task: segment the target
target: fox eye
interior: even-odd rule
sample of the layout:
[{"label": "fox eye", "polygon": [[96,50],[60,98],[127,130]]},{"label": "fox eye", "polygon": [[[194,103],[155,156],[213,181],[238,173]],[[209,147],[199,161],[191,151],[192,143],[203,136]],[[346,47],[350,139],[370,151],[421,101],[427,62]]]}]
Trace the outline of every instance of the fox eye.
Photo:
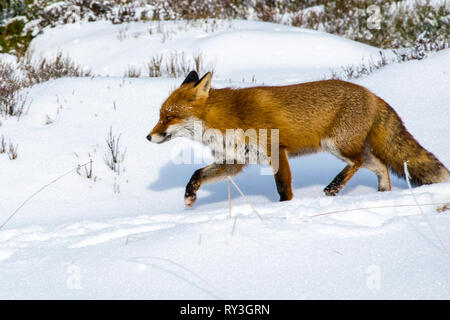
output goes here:
[{"label": "fox eye", "polygon": [[166,121],[170,121],[176,118],[175,116],[167,116],[166,119]]}]

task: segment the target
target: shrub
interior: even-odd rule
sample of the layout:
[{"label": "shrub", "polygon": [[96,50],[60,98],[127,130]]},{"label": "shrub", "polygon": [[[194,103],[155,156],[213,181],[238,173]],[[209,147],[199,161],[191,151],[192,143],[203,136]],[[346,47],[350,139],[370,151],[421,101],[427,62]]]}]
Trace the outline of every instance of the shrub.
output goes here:
[{"label": "shrub", "polygon": [[13,160],[17,159],[18,155],[18,146],[17,144],[15,145],[10,141],[8,148],[6,151],[7,154],[9,159],[12,160]]},{"label": "shrub", "polygon": [[[316,29],[339,35],[371,45],[383,48],[390,48],[413,47],[416,43],[426,41],[431,43],[448,42],[449,26],[449,5],[443,1],[438,5],[433,4],[429,1],[417,1],[413,2],[378,0],[337,0],[325,2],[322,8],[314,10],[304,10],[292,15],[291,25]],[[441,49],[441,46],[427,49]]]},{"label": "shrub", "polygon": [[106,139],[107,147],[104,158],[105,162],[109,168],[118,174],[120,174],[121,170],[121,165],[125,158],[126,150],[122,152],[119,143],[121,135],[115,136],[112,132],[112,128],[111,126],[108,134]]},{"label": "shrub", "polygon": [[195,53],[190,57],[186,57],[184,52],[179,53],[173,52],[165,56],[163,54],[152,57],[146,66],[149,77],[158,77],[162,76],[173,77],[180,77],[186,75],[189,71],[194,70],[201,74],[208,72],[214,73],[214,63],[210,61],[206,63],[206,59],[203,53],[199,52]]},{"label": "shrub", "polygon": [[162,75],[162,65],[163,55],[159,55],[151,58],[149,62],[147,63],[146,68],[147,66],[148,76],[151,77],[161,77]]},{"label": "shrub", "polygon": [[76,171],[78,175],[87,179],[91,179],[95,182],[97,181],[97,177],[93,175],[93,161],[90,154],[89,155],[89,163],[83,165],[79,164],[78,165],[76,169]]},{"label": "shrub", "polygon": [[125,72],[124,76],[127,77],[133,78],[137,78],[141,76],[141,70],[135,66],[133,65],[128,65],[127,70]]},{"label": "shrub", "polygon": [[31,61],[31,59],[23,58],[19,59],[16,63],[11,63],[0,60],[0,116],[6,117],[9,116],[20,116],[23,112],[26,102],[26,96],[21,90],[32,85],[53,79],[64,77],[85,77],[91,75],[91,71],[81,66],[74,63],[73,60],[59,52],[54,59],[42,59],[35,61]]},{"label": "shrub", "polygon": [[9,116],[20,116],[23,111],[25,103],[24,95],[20,94],[20,89],[24,87],[25,83],[17,74],[13,65],[2,61],[0,61],[0,116],[6,117]]},{"label": "shrub", "polygon": [[6,146],[6,142],[4,137],[2,134],[0,141],[0,154],[5,153],[7,149]]},{"label": "shrub", "polygon": [[79,65],[75,64],[71,58],[62,54],[62,52],[58,52],[54,59],[43,58],[35,62],[30,59],[23,60],[20,66],[24,70],[29,86],[53,79],[65,77],[87,77],[91,75],[91,71]]},{"label": "shrub", "polygon": [[11,160],[15,160],[18,156],[18,146],[17,144],[15,145],[10,141],[8,145],[7,144],[3,135],[2,134],[0,141],[0,154],[5,153],[6,153],[9,159]]}]

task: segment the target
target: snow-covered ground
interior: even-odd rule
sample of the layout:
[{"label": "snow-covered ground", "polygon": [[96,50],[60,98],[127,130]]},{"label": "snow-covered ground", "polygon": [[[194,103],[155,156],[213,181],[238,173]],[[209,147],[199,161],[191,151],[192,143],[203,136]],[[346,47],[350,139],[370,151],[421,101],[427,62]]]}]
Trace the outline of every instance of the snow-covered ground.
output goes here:
[{"label": "snow-covered ground", "polygon": [[298,82],[321,78],[333,68],[338,68],[344,65],[357,64],[378,59],[380,49],[329,34],[271,23],[248,21],[222,21],[217,22],[189,22],[171,21],[114,25],[104,22],[85,24],[66,25],[47,30],[44,34],[33,41],[30,50],[36,58],[55,56],[59,51],[70,54],[78,63],[87,66],[95,74],[115,76],[123,76],[129,66],[139,69],[145,76],[147,63],[154,57],[163,56],[163,64],[173,56],[178,55],[179,60],[183,54],[186,60],[192,60],[192,56],[201,54],[206,65],[214,68],[216,80],[243,81],[250,82],[253,78],[258,83],[279,81],[286,82]]},{"label": "snow-covered ground", "polygon": [[[92,159],[94,180],[72,172],[45,188],[24,205],[0,232],[0,298],[192,298],[197,299],[400,298],[450,298],[450,259],[440,246],[450,247],[450,211],[436,212],[437,208],[450,201],[450,183],[420,187],[413,190],[427,217],[422,216],[405,182],[392,176],[393,192],[377,193],[376,176],[364,169],[359,171],[339,196],[330,198],[321,191],[345,165],[329,154],[317,154],[290,160],[293,173],[294,201],[279,203],[273,177],[259,175],[259,167],[248,167],[235,181],[263,217],[262,222],[236,190],[232,190],[232,220],[228,216],[228,184],[223,182],[202,187],[194,209],[183,209],[184,188],[194,170],[203,165],[176,164],[172,159],[183,150],[202,147],[181,139],[160,145],[150,144],[145,137],[158,120],[160,104],[183,79],[157,78],[122,78],[129,65],[144,69],[144,65],[152,56],[170,52],[201,53],[215,64],[213,87],[283,84],[320,79],[332,68],[377,58],[379,49],[323,33],[260,22],[233,21],[193,25],[178,22],[114,25],[101,22],[71,25],[49,29],[32,42],[34,57],[53,55],[59,50],[68,54],[77,62],[90,68],[96,76],[91,78],[64,78],[37,85],[29,90],[27,113],[20,118],[1,119],[0,134],[18,146],[18,158],[12,161],[0,153],[0,225],[33,193],[71,169]],[[444,50],[424,60],[391,65],[355,82],[366,86],[394,107],[418,141],[450,168],[450,113],[449,108],[450,50]],[[110,129],[118,137],[121,150],[126,151],[120,175],[105,165],[106,139]],[[438,240],[427,220],[439,236]]]}]

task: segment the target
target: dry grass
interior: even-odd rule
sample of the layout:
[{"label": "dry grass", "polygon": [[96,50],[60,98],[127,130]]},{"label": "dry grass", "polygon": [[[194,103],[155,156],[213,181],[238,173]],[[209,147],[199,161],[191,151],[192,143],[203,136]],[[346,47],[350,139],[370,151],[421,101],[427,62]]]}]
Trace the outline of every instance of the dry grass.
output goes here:
[{"label": "dry grass", "polygon": [[107,147],[104,158],[105,162],[110,169],[120,175],[121,169],[121,165],[125,158],[126,150],[122,152],[119,143],[121,135],[115,136],[112,131],[112,127],[111,126],[108,134],[106,139]]},{"label": "dry grass", "polygon": [[62,52],[58,52],[55,57],[52,59],[43,58],[35,62],[28,59],[23,60],[20,66],[25,72],[28,81],[28,85],[32,85],[53,79],[65,77],[86,77],[91,76],[91,70],[76,64],[70,57],[64,56]]},{"label": "dry grass", "polygon": [[214,73],[215,66],[212,61],[207,62],[204,54],[200,52],[196,53],[189,57],[183,52],[179,53],[170,53],[167,55],[158,55],[151,58],[146,67],[149,77],[158,77],[162,76],[173,77],[181,77],[187,74],[189,71],[194,70],[201,74],[208,72]]},{"label": "dry grass", "polygon": [[150,77],[161,77],[162,75],[162,67],[163,55],[159,55],[151,58],[149,62],[148,62],[146,66],[149,78]]},{"label": "dry grass", "polygon": [[397,59],[389,59],[384,55],[382,51],[379,51],[380,58],[375,61],[371,60],[365,63],[364,62],[358,65],[351,65],[343,66],[338,70],[331,70],[331,75],[329,78],[333,79],[346,80],[356,79],[360,77],[368,75],[377,70],[382,68],[390,63],[395,62]]},{"label": "dry grass", "polygon": [[440,213],[447,211],[450,211],[450,203],[448,203],[444,205],[437,208],[436,210],[439,214]]},{"label": "dry grass", "polygon": [[25,82],[20,77],[17,73],[13,65],[5,62],[0,62],[0,116],[6,117],[11,116],[20,116],[23,111],[25,103],[24,95],[20,93],[20,89],[21,89],[25,86]]},{"label": "dry grass", "polygon": [[65,56],[60,51],[53,60],[44,58],[37,60],[32,60],[29,58],[21,58],[14,64],[0,61],[0,116],[6,117],[11,116],[21,117],[27,102],[26,95],[23,90],[36,84],[53,79],[64,77],[84,77],[91,76],[91,71],[77,64],[69,57]]},{"label": "dry grass", "polygon": [[84,165],[83,166],[79,164],[76,170],[77,174],[84,178],[94,180],[92,181],[96,182],[97,178],[93,173],[93,161],[90,155],[89,156],[89,163]]},{"label": "dry grass", "polygon": [[7,154],[9,159],[11,160],[15,160],[18,156],[18,147],[17,143],[15,146],[10,140],[8,147],[6,151],[6,155]]},{"label": "dry grass", "polygon": [[165,73],[166,75],[170,77],[178,77],[188,73],[190,69],[190,65],[186,59],[185,53],[178,54],[176,53],[171,53],[166,61],[165,68],[164,67]]},{"label": "dry grass", "polygon": [[7,144],[5,138],[2,134],[0,141],[0,154],[6,154],[10,160],[14,160],[17,159],[18,155],[18,147],[17,143],[15,146],[10,140]]},{"label": "dry grass", "polygon": [[356,79],[370,74],[375,71],[380,69],[392,63],[399,63],[408,61],[413,60],[418,60],[423,59],[428,54],[422,50],[419,46],[415,46],[417,47],[407,49],[397,50],[393,50],[394,56],[389,58],[381,51],[379,52],[380,58],[375,60],[371,60],[367,62],[363,62],[357,65],[349,65],[343,66],[337,70],[331,70],[331,74],[329,76],[325,76],[324,79],[332,79],[347,80]]},{"label": "dry grass", "polygon": [[139,78],[141,75],[141,69],[133,65],[128,65],[127,70],[125,72],[124,77],[135,78]]},{"label": "dry grass", "polygon": [[7,149],[6,144],[6,142],[4,137],[3,134],[0,140],[0,154],[5,153]]}]

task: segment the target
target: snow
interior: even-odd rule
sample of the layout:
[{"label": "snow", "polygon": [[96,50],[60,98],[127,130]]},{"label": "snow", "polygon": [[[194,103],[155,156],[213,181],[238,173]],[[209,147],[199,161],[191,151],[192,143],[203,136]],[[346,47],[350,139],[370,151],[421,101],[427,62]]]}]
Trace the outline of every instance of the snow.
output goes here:
[{"label": "snow", "polygon": [[0,61],[7,64],[14,65],[16,64],[16,60],[17,60],[15,56],[8,54],[4,53],[0,53]]},{"label": "snow", "polygon": [[[323,33],[268,23],[239,21],[217,22],[214,32],[204,32],[213,25],[194,25],[177,21],[162,23],[171,37],[162,43],[160,33],[147,33],[149,27],[157,27],[156,22],[113,25],[103,22],[83,23],[48,29],[31,43],[34,57],[52,55],[61,50],[92,70],[96,77],[56,79],[28,89],[28,110],[18,122],[16,118],[1,119],[0,134],[18,146],[19,157],[13,161],[0,153],[0,224],[36,191],[75,167],[92,159],[95,181],[71,172],[47,187],[30,199],[0,231],[0,298],[67,298],[266,299],[359,298],[450,299],[450,261],[427,221],[431,223],[446,247],[450,248],[450,211],[438,213],[437,208],[450,201],[450,183],[413,188],[413,192],[427,217],[422,216],[405,182],[392,175],[393,192],[377,193],[376,176],[364,169],[360,170],[338,197],[326,197],[321,191],[345,165],[330,154],[316,154],[290,160],[293,176],[294,200],[280,203],[273,178],[259,174],[259,167],[251,166],[234,180],[263,217],[262,222],[236,190],[232,189],[232,219],[228,217],[228,187],[226,181],[204,186],[198,193],[198,200],[193,209],[183,209],[184,188],[192,173],[205,164],[176,164],[171,160],[182,150],[205,148],[182,139],[159,145],[149,143],[145,138],[157,121],[161,103],[183,78],[122,78],[129,64],[141,67],[150,57],[163,52],[184,51],[189,54],[200,50],[216,63],[212,87],[249,86],[255,83],[286,84],[322,78],[331,69],[377,57],[379,49]],[[450,53],[448,48],[423,60],[390,65],[356,81],[379,95],[395,108],[417,140],[450,168],[450,151],[448,144],[450,117],[449,113]],[[120,149],[126,152],[120,176],[105,165],[106,138],[110,129],[120,137]],[[126,25],[128,36],[120,41],[116,34]]]}]

